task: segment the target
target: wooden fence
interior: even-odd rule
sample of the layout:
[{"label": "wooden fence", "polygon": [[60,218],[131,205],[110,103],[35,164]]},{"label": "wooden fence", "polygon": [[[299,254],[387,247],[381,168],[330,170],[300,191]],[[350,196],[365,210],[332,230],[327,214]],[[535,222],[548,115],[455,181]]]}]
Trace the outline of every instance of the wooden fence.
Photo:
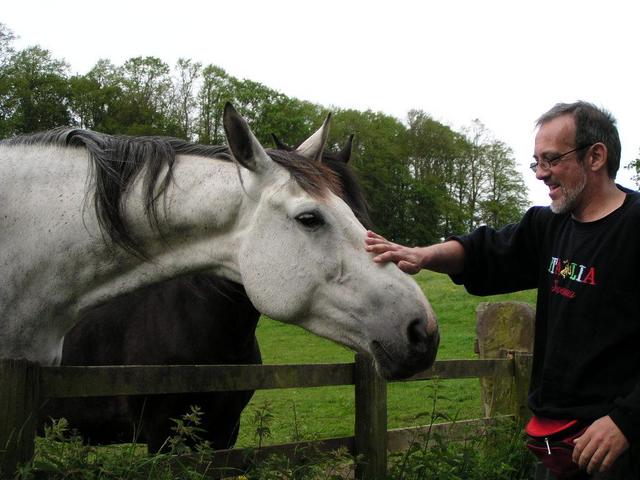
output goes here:
[{"label": "wooden fence", "polygon": [[[355,423],[353,436],[266,447],[251,453],[251,462],[273,453],[294,457],[308,446],[319,452],[344,448],[359,459],[354,468],[356,479],[384,479],[387,467],[387,453],[406,449],[423,430],[442,430],[452,435],[457,430],[480,427],[492,421],[490,417],[440,425],[387,430],[387,383],[378,374],[369,358],[357,354],[354,363],[299,365],[158,366],[58,367],[45,367],[23,360],[0,360],[0,471],[9,478],[18,463],[29,461],[33,454],[38,409],[44,399],[120,395],[140,395],[243,390],[295,388],[346,385],[355,385]],[[480,378],[491,379],[496,384],[505,379],[516,400],[510,412],[522,421],[526,415],[526,397],[531,361],[530,354],[501,349],[502,358],[437,361],[432,368],[408,380]],[[217,451],[208,465],[244,469],[248,460],[242,449]]]}]

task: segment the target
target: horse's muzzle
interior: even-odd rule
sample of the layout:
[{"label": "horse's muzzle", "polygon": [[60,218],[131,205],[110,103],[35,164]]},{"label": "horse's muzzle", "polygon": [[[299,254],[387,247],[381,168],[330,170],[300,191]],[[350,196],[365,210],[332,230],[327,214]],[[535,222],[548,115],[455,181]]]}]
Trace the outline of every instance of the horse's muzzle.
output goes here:
[{"label": "horse's muzzle", "polygon": [[440,339],[437,327],[430,332],[423,320],[417,319],[411,322],[407,328],[407,340],[406,351],[401,352],[387,347],[382,343],[374,340],[370,343],[372,353],[375,359],[380,373],[386,380],[396,380],[408,378],[431,367],[435,361]]}]

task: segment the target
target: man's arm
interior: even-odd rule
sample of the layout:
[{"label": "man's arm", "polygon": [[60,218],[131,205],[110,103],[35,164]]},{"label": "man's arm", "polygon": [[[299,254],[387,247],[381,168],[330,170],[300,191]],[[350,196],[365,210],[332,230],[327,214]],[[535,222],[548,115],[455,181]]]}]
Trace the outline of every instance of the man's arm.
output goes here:
[{"label": "man's arm", "polygon": [[366,250],[376,254],[374,261],[379,263],[394,262],[402,270],[407,273],[414,274],[423,269],[454,275],[462,272],[464,266],[465,252],[461,243],[455,240],[451,240],[446,242],[425,247],[408,247],[388,241],[383,237],[369,230],[365,239]]}]

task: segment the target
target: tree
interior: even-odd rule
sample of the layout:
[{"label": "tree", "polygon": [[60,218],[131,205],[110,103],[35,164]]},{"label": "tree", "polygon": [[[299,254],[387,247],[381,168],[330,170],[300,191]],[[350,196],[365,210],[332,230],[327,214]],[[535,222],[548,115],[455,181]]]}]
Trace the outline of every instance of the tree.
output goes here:
[{"label": "tree", "polygon": [[120,130],[111,116],[114,110],[116,101],[121,95],[121,90],[118,85],[117,74],[117,68],[108,60],[102,59],[85,75],[72,76],[70,80],[70,105],[74,121],[79,126],[108,133],[116,133]]},{"label": "tree", "polygon": [[467,229],[471,230],[477,227],[480,223],[479,206],[487,181],[487,169],[489,145],[492,139],[490,133],[479,119],[474,119],[469,127],[464,130],[470,145],[469,154],[465,159],[464,165],[465,175],[464,177],[466,194],[465,198]]},{"label": "tree", "polygon": [[13,43],[15,39],[14,33],[7,27],[4,24],[0,23],[0,69],[6,66],[10,58],[14,53]]},{"label": "tree", "polygon": [[12,131],[16,133],[25,133],[49,129],[57,126],[70,124],[71,118],[68,103],[69,92],[67,75],[68,66],[65,62],[53,59],[48,51],[37,47],[31,47],[14,54],[10,59],[4,70],[4,77],[7,99],[3,104],[3,114]]},{"label": "tree", "polygon": [[486,154],[487,165],[486,191],[480,203],[480,218],[482,222],[495,228],[499,228],[507,224],[517,222],[522,216],[528,204],[527,191],[523,178],[517,170],[512,150],[502,142],[496,141],[487,146]]},{"label": "tree", "polygon": [[172,120],[177,126],[178,136],[185,139],[194,140],[195,109],[197,105],[195,95],[196,83],[199,77],[202,67],[201,63],[182,58],[180,58],[176,65],[176,75],[173,83],[171,107],[171,116]]},{"label": "tree", "polygon": [[10,91],[10,84],[7,72],[9,61],[14,52],[12,44],[15,38],[13,32],[0,22],[0,138],[8,137],[11,132],[11,128],[9,120],[14,109],[13,102]]},{"label": "tree", "polygon": [[196,134],[199,142],[205,144],[222,144],[224,141],[224,134],[222,126],[222,114],[225,102],[231,100],[232,95],[231,90],[231,79],[222,68],[213,65],[209,65],[202,70],[202,84],[197,97],[198,118]]},{"label": "tree", "polygon": [[632,181],[636,183],[639,189],[640,187],[640,151],[639,153],[639,157],[637,158],[624,168],[631,170],[634,174],[632,178]]},{"label": "tree", "polygon": [[416,181],[423,184],[422,192],[426,189],[433,195],[433,208],[438,214],[437,224],[433,227],[435,232],[430,240],[435,241],[465,230],[466,175],[464,163],[471,146],[463,135],[438,122],[421,110],[411,110],[408,115],[408,127],[409,165]]},{"label": "tree", "polygon": [[406,128],[399,120],[379,112],[348,110],[337,110],[334,116],[331,138],[337,143],[344,140],[349,134],[355,134],[354,147],[351,164],[357,170],[369,204],[371,216],[377,231],[383,235],[396,241],[408,243],[416,240],[416,222],[429,222],[416,216],[421,212],[411,207],[410,197],[415,201],[419,196],[407,163],[408,149]]},{"label": "tree", "polygon": [[291,145],[296,145],[319,127],[324,111],[320,106],[288,97],[259,83],[248,80],[241,80],[229,75],[222,69],[216,66],[210,65],[204,68],[202,75],[202,83],[197,99],[197,103],[199,115],[197,133],[199,142],[207,144],[222,144],[225,140],[222,125],[222,114],[225,102],[231,101],[239,112],[246,118],[257,138],[266,145],[271,144],[271,137],[274,133],[283,141]]},{"label": "tree", "polygon": [[117,71],[115,78],[115,86],[118,91],[118,97],[113,100],[113,105],[110,114],[118,132],[130,135],[149,135],[160,134],[178,136],[178,126],[173,122],[170,114],[172,86],[169,66],[156,57],[135,57],[126,61]]}]

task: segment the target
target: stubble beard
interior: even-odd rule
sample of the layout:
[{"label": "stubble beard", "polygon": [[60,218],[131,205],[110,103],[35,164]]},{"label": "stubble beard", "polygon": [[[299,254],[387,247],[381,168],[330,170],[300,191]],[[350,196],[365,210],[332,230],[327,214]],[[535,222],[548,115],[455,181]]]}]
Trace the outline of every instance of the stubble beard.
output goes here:
[{"label": "stubble beard", "polygon": [[552,212],[556,214],[572,213],[576,208],[578,199],[584,190],[587,182],[587,177],[586,172],[582,169],[582,175],[581,182],[573,188],[569,188],[563,185],[560,186],[561,194],[560,198],[553,200],[550,206]]}]

